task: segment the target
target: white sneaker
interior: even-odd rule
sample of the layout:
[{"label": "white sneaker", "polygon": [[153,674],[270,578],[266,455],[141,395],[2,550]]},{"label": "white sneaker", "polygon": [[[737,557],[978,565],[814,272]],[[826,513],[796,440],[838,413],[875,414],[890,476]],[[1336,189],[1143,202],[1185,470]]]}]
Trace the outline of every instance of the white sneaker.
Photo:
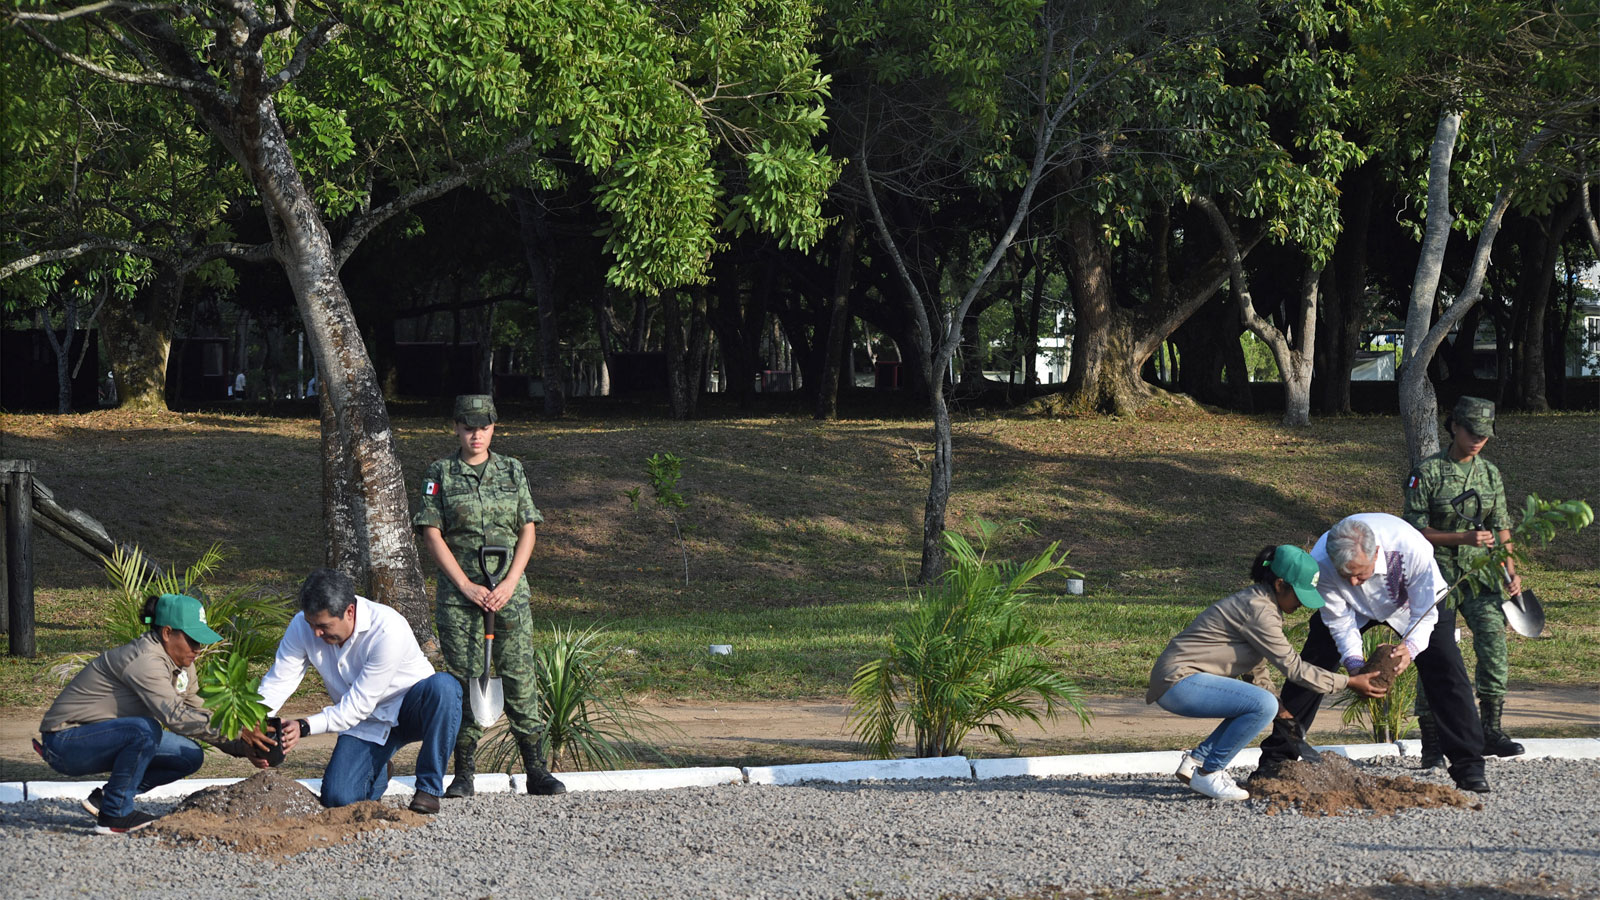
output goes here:
[{"label": "white sneaker", "polygon": [[1244,800],[1249,798],[1249,793],[1237,785],[1224,769],[1211,773],[1197,772],[1192,778],[1189,785],[1193,790],[1212,798],[1222,800]]},{"label": "white sneaker", "polygon": [[1175,774],[1176,779],[1186,785],[1190,784],[1195,772],[1200,768],[1202,761],[1194,756],[1189,751],[1185,751]]}]

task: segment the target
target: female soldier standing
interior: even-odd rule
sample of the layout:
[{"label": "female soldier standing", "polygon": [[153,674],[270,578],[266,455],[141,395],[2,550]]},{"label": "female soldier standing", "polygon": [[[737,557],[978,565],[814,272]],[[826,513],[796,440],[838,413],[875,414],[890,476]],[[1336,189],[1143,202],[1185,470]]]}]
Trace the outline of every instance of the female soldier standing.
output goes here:
[{"label": "female soldier standing", "polygon": [[[551,795],[566,793],[566,787],[543,767],[531,631],[530,590],[523,575],[536,542],[536,523],[544,521],[530,494],[521,461],[489,451],[498,416],[490,395],[460,395],[454,405],[454,428],[460,451],[431,464],[424,478],[421,502],[413,522],[438,566],[436,622],[448,671],[462,681],[464,705],[470,688],[466,681],[483,672],[484,610],[495,611],[498,617],[494,647],[494,671],[504,684],[505,710],[522,755],[530,794]],[[443,796],[459,798],[474,795],[475,749],[482,734],[468,707],[464,712],[455,750],[454,778]],[[477,553],[483,546],[514,546],[512,557],[497,586],[490,590]]]},{"label": "female soldier standing", "polygon": [[[1456,583],[1473,561],[1498,543],[1509,546],[1511,523],[1500,471],[1480,453],[1489,438],[1494,437],[1495,404],[1482,398],[1462,396],[1444,423],[1452,441],[1446,448],[1419,463],[1406,480],[1404,519],[1417,528],[1435,547],[1435,558],[1447,582]],[[1470,626],[1476,657],[1475,679],[1482,723],[1485,756],[1513,757],[1525,753],[1524,747],[1510,739],[1500,728],[1509,674],[1501,591],[1462,582],[1450,597]],[[1430,769],[1443,763],[1436,724],[1420,685],[1415,706],[1423,741],[1422,766]],[[1508,590],[1512,596],[1521,590],[1520,578],[1507,560]]]}]

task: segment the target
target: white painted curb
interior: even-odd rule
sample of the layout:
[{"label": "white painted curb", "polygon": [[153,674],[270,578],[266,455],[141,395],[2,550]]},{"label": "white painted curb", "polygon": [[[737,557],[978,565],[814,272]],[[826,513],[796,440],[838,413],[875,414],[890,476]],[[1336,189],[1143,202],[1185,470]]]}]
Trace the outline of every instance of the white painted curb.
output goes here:
[{"label": "white painted curb", "polygon": [[572,792],[595,791],[656,790],[740,783],[744,780],[742,771],[735,767],[701,767],[674,769],[556,773],[556,777]]},{"label": "white painted curb", "polygon": [[1073,755],[1027,758],[985,759],[972,760],[971,765],[975,779],[980,780],[1008,777],[1046,777],[1070,775],[1143,774],[1170,774],[1175,772],[1184,751],[1154,751],[1152,752]]},{"label": "white painted curb", "polygon": [[[790,785],[811,781],[842,783],[864,781],[1068,776],[1170,774],[1176,770],[1182,750],[1154,752],[972,760],[959,756],[939,758],[857,761],[744,768],[725,767],[561,773],[556,776],[572,791],[652,790],[740,783]],[[50,782],[0,782],[0,804],[46,799],[84,800],[102,781]],[[1506,760],[1550,758],[1573,759],[1600,759],[1600,738],[1523,739],[1527,754]],[[1398,754],[1406,758],[1420,755],[1420,741],[1404,740],[1389,744],[1330,745],[1317,748],[1353,759],[1367,759]],[[243,779],[184,779],[140,795],[149,799],[176,799],[208,787],[231,784]],[[480,792],[525,791],[525,775],[477,774],[473,785]],[[390,782],[384,796],[407,797],[414,792],[414,776],[396,776]],[[1234,766],[1253,766],[1259,761],[1259,748],[1246,748],[1232,761]],[[320,796],[321,779],[299,779],[299,783]]]},{"label": "white painted curb", "polygon": [[[512,790],[511,776],[504,773],[476,774],[473,781],[475,793],[495,793],[508,792]],[[446,778],[445,787],[449,787],[450,779]]]},{"label": "white painted curb", "polygon": [[180,799],[198,791],[213,787],[227,786],[237,782],[239,778],[224,778],[220,779],[186,779],[164,785],[158,786],[138,796],[147,799]]},{"label": "white painted curb", "polygon": [[[27,800],[48,799],[86,800],[92,791],[103,786],[104,781],[93,781],[89,782],[26,782],[25,787]],[[173,784],[183,784],[181,781]]]},{"label": "white painted curb", "polygon": [[1510,758],[1513,760],[1520,759],[1554,758],[1577,759],[1594,758],[1600,755],[1600,738],[1575,738],[1571,739],[1522,739],[1518,742],[1523,744],[1527,751],[1523,756]]},{"label": "white painted curb", "polygon": [[1327,753],[1331,752],[1354,760],[1403,755],[1396,742],[1389,743],[1378,743],[1347,745],[1332,745],[1315,747],[1320,751]]},{"label": "white painted curb", "polygon": [[965,756],[936,758],[854,761],[743,768],[745,779],[751,784],[792,785],[808,781],[841,782],[885,780],[972,778],[972,768]]},{"label": "white painted curb", "polygon": [[[1512,737],[1527,748],[1523,756],[1503,758],[1507,762],[1545,758],[1584,759],[1600,758],[1600,738],[1539,739],[1535,738],[1519,739]],[[1397,741],[1402,756],[1409,758],[1419,758],[1421,754],[1421,741],[1412,739]],[[1488,757],[1497,760],[1502,758]]]}]

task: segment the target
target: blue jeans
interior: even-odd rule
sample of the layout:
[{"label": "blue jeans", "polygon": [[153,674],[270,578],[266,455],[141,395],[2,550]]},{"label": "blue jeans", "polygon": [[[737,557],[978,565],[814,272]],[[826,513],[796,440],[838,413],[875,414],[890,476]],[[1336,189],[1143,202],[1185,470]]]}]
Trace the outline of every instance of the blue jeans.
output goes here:
[{"label": "blue jeans", "polygon": [[388,763],[401,747],[414,742],[422,742],[416,764],[416,789],[436,796],[442,796],[445,767],[454,747],[462,716],[462,691],[460,682],[447,673],[437,673],[412,686],[405,695],[399,711],[398,722],[391,730],[386,744],[377,744],[346,734],[340,735],[323,777],[321,801],[325,807],[341,807],[363,800],[381,799],[389,781]]},{"label": "blue jeans", "polygon": [[1246,744],[1271,723],[1279,708],[1278,698],[1270,692],[1246,682],[1205,673],[1195,673],[1184,678],[1167,690],[1157,701],[1162,708],[1177,715],[1195,718],[1223,717],[1223,722],[1192,752],[1206,772],[1224,769]]},{"label": "blue jeans", "polygon": [[103,790],[102,813],[113,817],[128,815],[133,809],[133,798],[138,794],[183,778],[197,771],[203,763],[204,753],[196,742],[165,730],[156,719],[145,717],[124,717],[69,728],[40,736],[46,761],[55,770],[70,777],[110,772]]}]

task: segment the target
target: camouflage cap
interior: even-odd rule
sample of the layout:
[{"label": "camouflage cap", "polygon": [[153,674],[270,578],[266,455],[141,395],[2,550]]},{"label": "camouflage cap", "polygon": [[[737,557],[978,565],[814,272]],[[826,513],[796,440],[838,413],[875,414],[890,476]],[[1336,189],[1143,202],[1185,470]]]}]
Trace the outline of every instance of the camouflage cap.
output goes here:
[{"label": "camouflage cap", "polygon": [[1495,406],[1493,402],[1482,398],[1467,396],[1462,396],[1457,402],[1452,412],[1452,420],[1468,429],[1474,434],[1484,437],[1494,437]]},{"label": "camouflage cap", "polygon": [[458,395],[455,400],[454,411],[454,420],[475,428],[480,428],[499,421],[492,396],[483,394],[472,395]]}]

